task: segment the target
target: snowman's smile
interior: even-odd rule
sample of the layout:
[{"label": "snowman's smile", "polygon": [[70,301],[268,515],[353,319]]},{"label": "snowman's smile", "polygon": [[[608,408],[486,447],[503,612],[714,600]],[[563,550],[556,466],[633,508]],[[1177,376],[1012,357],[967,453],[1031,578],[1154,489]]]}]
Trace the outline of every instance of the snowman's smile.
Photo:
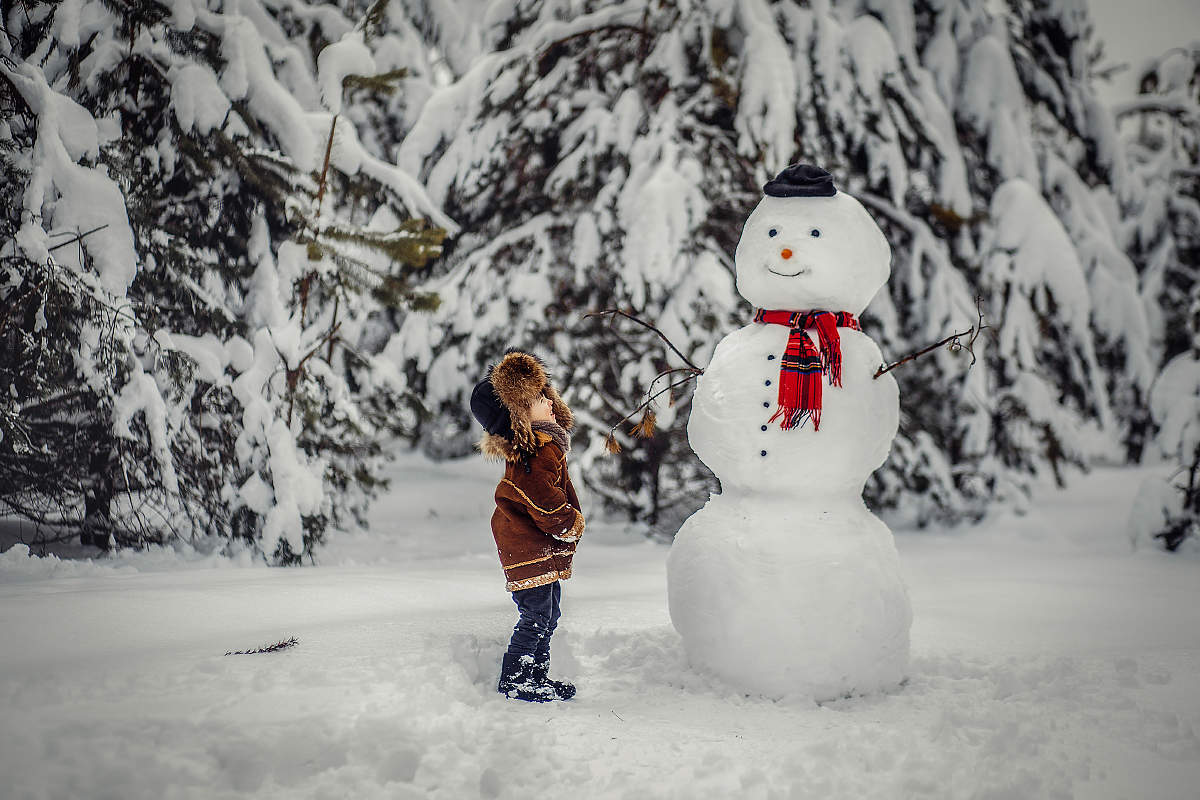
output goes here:
[{"label": "snowman's smile", "polygon": [[765,268],[772,273],[784,277],[795,277],[809,273],[811,271],[809,267],[800,267],[797,271],[791,272],[782,272],[772,269],[769,265]]}]

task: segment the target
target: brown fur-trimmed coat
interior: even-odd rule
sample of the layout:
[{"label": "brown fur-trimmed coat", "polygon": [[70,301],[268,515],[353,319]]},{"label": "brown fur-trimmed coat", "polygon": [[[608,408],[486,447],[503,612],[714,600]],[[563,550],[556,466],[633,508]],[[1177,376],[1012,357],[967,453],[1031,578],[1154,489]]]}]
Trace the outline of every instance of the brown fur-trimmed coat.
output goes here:
[{"label": "brown fur-trimmed coat", "polygon": [[504,437],[488,435],[480,445],[485,455],[505,459],[505,472],[495,492],[496,509],[492,516],[491,525],[501,563],[506,577],[506,589],[511,592],[570,578],[574,552],[584,529],[584,518],[579,508],[579,501],[569,475],[564,450],[546,432],[534,431],[533,436],[538,449],[527,459]]},{"label": "brown fur-trimmed coat", "polygon": [[[575,549],[584,529],[584,517],[566,465],[567,433],[573,425],[572,412],[549,382],[542,362],[525,352],[510,352],[492,369],[489,380],[509,413],[512,426],[512,438],[486,433],[478,446],[485,456],[505,461],[505,472],[495,491],[496,508],[491,525],[509,591],[518,591],[569,578]],[[561,432],[554,435],[535,428],[528,417],[533,403],[541,394],[550,399],[553,413]]]}]

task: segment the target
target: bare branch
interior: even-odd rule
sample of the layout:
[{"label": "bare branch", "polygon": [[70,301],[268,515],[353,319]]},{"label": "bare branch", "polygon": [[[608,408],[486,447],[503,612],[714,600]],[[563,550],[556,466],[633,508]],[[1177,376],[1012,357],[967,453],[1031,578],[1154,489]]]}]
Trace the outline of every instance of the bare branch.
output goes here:
[{"label": "bare branch", "polygon": [[[971,362],[968,369],[976,364],[977,358],[974,352],[974,345],[980,334],[985,330],[991,330],[991,326],[984,324],[984,315],[982,309],[982,297],[976,297],[976,304],[978,316],[978,324],[964,331],[953,334],[933,344],[929,345],[890,364],[880,366],[873,377],[877,378],[898,367],[943,346],[947,346],[952,351],[966,350],[971,355]],[[965,343],[961,340],[965,337],[969,337]]]},{"label": "bare branch", "polygon": [[[631,412],[616,423],[610,430],[609,437],[610,441],[614,441],[614,433],[618,427],[643,410],[648,410],[652,402],[663,394],[670,391],[676,387],[687,383],[700,376],[701,370],[690,373],[685,377],[652,394]],[[635,435],[639,435],[648,428],[640,423],[635,429]],[[649,429],[652,430],[653,420],[649,424]]]},{"label": "bare branch", "polygon": [[108,225],[104,224],[88,231],[80,233],[68,241],[60,243],[48,248],[46,252],[52,252],[56,250],[76,243],[82,241],[85,237],[108,227]]},{"label": "bare branch", "polygon": [[682,360],[692,369],[701,374],[704,370],[698,367],[677,348],[661,330],[654,325],[635,316],[631,313],[618,309],[607,309],[607,310],[587,313],[584,318],[618,315],[628,319],[656,333],[678,357]]},{"label": "bare branch", "polygon": [[[647,398],[633,410],[611,427],[605,444],[609,452],[620,452],[620,447],[615,438],[615,431],[624,423],[630,420],[640,412],[644,412],[642,420],[636,424],[632,432],[635,436],[646,438],[652,436],[655,429],[655,421],[652,406],[654,400],[666,393],[693,380],[703,373],[703,369],[699,367],[680,351],[657,326],[639,318],[630,312],[618,309],[607,309],[586,314],[584,318],[597,317],[606,317],[611,319],[616,316],[625,318],[657,334],[672,352],[688,365],[684,367],[670,368],[661,372],[652,379],[647,389]],[[680,373],[686,373],[684,377],[671,383],[658,391],[653,390],[659,380]]]},{"label": "bare branch", "polygon": [[322,169],[319,181],[317,194],[315,200],[315,215],[317,223],[319,224],[323,197],[325,193],[327,185],[328,172],[331,160],[331,155],[336,129],[336,125],[339,114],[334,114],[331,120],[331,124],[325,150]]},{"label": "bare branch", "polygon": [[317,343],[310,351],[301,358],[297,365],[296,370],[300,370],[307,361],[319,352],[321,347],[328,343],[332,346],[334,338],[342,326],[342,322],[338,321],[330,329]]}]

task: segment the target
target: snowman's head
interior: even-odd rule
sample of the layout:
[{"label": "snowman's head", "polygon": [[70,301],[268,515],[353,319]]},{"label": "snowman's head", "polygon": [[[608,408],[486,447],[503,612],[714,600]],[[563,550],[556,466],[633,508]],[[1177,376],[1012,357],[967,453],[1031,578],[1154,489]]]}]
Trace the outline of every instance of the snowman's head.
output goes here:
[{"label": "snowman's head", "polygon": [[764,187],[767,194],[747,219],[735,253],[737,291],[756,307],[785,310],[817,309],[860,314],[889,277],[891,252],[888,242],[873,219],[855,198],[834,189],[829,172],[805,165],[793,165]]}]

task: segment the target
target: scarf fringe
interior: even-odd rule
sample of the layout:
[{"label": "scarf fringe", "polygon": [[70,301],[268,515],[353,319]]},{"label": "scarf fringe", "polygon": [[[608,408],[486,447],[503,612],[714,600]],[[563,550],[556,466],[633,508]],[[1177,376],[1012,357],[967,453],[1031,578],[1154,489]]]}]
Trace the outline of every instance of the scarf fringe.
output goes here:
[{"label": "scarf fringe", "polygon": [[820,418],[820,409],[789,409],[779,406],[776,411],[768,421],[769,423],[781,418],[780,427],[784,430],[789,430],[803,426],[806,421],[812,419],[814,426],[814,430],[819,430]]}]

